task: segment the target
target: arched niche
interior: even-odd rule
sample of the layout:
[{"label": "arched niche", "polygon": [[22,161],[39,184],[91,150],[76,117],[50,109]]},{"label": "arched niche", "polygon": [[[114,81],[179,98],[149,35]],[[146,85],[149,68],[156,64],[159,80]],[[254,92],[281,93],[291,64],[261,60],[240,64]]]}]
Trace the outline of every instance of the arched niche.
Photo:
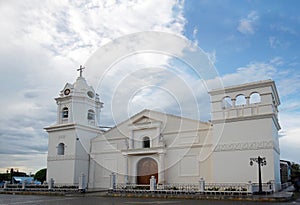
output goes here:
[{"label": "arched niche", "polygon": [[255,92],[251,94],[250,97],[250,101],[249,99],[250,104],[254,104],[262,102],[261,101],[261,97],[259,93],[257,92]]},{"label": "arched niche", "polygon": [[90,109],[89,111],[88,109],[87,119],[90,120],[95,120],[95,114],[94,110]]},{"label": "arched niche", "polygon": [[65,144],[63,143],[59,143],[57,147],[57,155],[64,155],[65,151]]},{"label": "arched niche", "polygon": [[153,159],[149,157],[145,157],[140,160],[137,165],[137,184],[145,184],[149,185],[151,176],[155,176],[157,182],[158,180],[158,166],[157,162]]},{"label": "arched niche", "polygon": [[64,119],[68,118],[69,114],[69,109],[66,107],[65,106],[62,110],[62,118]]},{"label": "arched niche", "polygon": [[146,136],[147,137],[143,137],[143,148],[150,148],[150,138]]},{"label": "arched niche", "polygon": [[222,101],[222,108],[225,109],[233,107],[232,106],[232,101],[230,97],[228,96],[227,96],[223,98]]},{"label": "arched niche", "polygon": [[244,95],[242,94],[240,94],[236,96],[236,100],[235,105],[238,106],[246,105],[246,99]]}]

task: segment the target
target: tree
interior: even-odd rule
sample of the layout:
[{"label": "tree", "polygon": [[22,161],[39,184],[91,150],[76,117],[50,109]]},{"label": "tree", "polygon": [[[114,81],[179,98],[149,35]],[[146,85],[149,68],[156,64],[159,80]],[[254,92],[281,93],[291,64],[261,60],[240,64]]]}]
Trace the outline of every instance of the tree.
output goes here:
[{"label": "tree", "polygon": [[46,182],[46,176],[47,170],[48,169],[44,168],[40,170],[35,173],[34,178],[36,180],[40,181],[42,184],[45,180]]},{"label": "tree", "polygon": [[300,165],[296,163],[293,162],[291,165],[291,175],[292,181],[297,180],[295,179],[300,179]]},{"label": "tree", "polygon": [[0,173],[0,182],[5,181],[10,181],[10,174],[8,173]]}]

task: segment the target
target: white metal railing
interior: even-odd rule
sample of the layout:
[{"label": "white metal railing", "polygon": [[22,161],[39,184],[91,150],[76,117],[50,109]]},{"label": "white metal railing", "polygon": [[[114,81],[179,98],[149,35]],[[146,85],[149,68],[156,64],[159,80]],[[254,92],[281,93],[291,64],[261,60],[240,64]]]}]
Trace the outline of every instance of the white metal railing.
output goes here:
[{"label": "white metal railing", "polygon": [[169,184],[159,185],[158,183],[157,188],[157,190],[174,190],[191,191],[198,191],[199,189],[199,185],[197,184],[187,184],[175,183],[173,184]]},{"label": "white metal railing", "polygon": [[145,184],[147,185],[143,184],[129,184],[123,183],[119,183],[117,184],[116,185],[116,189],[127,190],[149,190],[150,188],[150,183],[149,185]]},{"label": "white metal railing", "polygon": [[[25,184],[25,187],[28,188],[48,188],[48,185],[44,184],[40,185],[34,184]],[[23,184],[8,184],[7,183],[6,188],[22,188],[23,186]]]},{"label": "white metal railing", "polygon": [[[11,191],[20,191],[24,190],[29,191],[49,191],[49,186],[48,184],[43,184],[39,185],[33,184],[11,184],[7,183],[7,184],[0,188],[4,189],[2,190]],[[55,184],[50,190],[53,191],[65,192],[72,191],[72,192],[78,190],[78,186],[69,184]]]},{"label": "white metal railing", "polygon": [[[270,193],[274,191],[275,187],[272,187],[275,185],[272,183],[262,183],[262,191],[266,193]],[[254,193],[259,191],[259,184],[257,183],[253,183],[252,186],[252,192]]]},{"label": "white metal railing", "polygon": [[247,193],[251,192],[249,189],[249,184],[243,183],[205,183],[205,192],[224,192],[241,193]]},{"label": "white metal railing", "polygon": [[[157,184],[155,192],[160,192],[164,191],[165,193],[169,193],[173,192],[185,194],[186,193],[192,193],[213,194],[252,194],[252,184],[248,183],[205,183],[205,189],[202,191],[200,191],[199,186],[199,184],[191,184],[176,183],[172,184]],[[133,192],[140,191],[149,191],[150,189],[150,185],[128,184],[120,183],[122,184],[116,184],[115,190],[118,191],[135,191]]]}]

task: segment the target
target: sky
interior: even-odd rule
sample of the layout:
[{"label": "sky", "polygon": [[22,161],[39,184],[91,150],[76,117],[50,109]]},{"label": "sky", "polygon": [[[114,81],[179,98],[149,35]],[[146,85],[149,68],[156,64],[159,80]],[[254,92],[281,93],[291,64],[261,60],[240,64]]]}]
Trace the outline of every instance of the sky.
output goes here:
[{"label": "sky", "polygon": [[[112,48],[113,43],[135,34],[152,31],[161,32],[190,41],[193,46],[197,46],[211,60],[216,72],[225,86],[234,85],[261,80],[270,79],[275,81],[281,101],[279,108],[279,120],[281,125],[280,140],[281,158],[300,163],[300,95],[298,91],[300,87],[299,51],[300,17],[298,10],[300,4],[299,0],[214,0],[185,0],[139,0],[119,1],[109,0],[65,1],[12,0],[10,1],[0,1],[1,18],[0,23],[0,56],[1,74],[0,89],[1,93],[0,110],[0,172],[4,172],[9,168],[17,168],[22,171],[35,173],[39,169],[46,167],[48,135],[43,128],[56,122],[56,104],[54,100],[67,82],[73,83],[78,75],[77,69],[81,65],[87,66],[83,74],[90,85],[94,86],[104,104],[101,114],[101,126],[111,126],[120,122],[137,112],[145,108],[202,120],[209,121],[209,97],[207,93],[209,89],[203,80],[203,76],[195,75],[194,71],[179,58],[175,58],[164,52],[171,45],[161,40],[160,52],[139,52],[124,57],[113,64],[103,78],[97,80],[100,71],[88,67],[95,55],[104,54],[105,48]],[[193,115],[195,106],[200,107],[200,115]]]}]

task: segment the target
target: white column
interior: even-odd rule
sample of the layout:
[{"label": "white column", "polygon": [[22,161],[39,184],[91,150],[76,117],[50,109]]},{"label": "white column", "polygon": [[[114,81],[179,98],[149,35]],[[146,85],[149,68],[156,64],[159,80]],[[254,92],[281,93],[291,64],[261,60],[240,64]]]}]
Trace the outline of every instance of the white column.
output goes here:
[{"label": "white column", "polygon": [[251,181],[248,182],[248,186],[247,190],[249,193],[253,193],[253,185]]},{"label": "white column", "polygon": [[116,175],[113,171],[112,174],[110,176],[110,189],[116,189]]},{"label": "white column", "polygon": [[78,189],[82,191],[85,191],[86,187],[86,177],[84,173],[81,173],[79,177],[79,185]]},{"label": "white column", "polygon": [[205,182],[204,178],[200,178],[199,183],[199,190],[200,192],[204,192],[205,190]]},{"label": "white column", "polygon": [[276,190],[276,185],[275,180],[270,180],[270,183],[272,187],[272,191],[275,192],[276,192],[277,188]]},{"label": "white column", "polygon": [[231,99],[232,103],[232,106],[233,108],[236,107],[236,99]]},{"label": "white column", "polygon": [[51,177],[48,183],[48,189],[50,190],[54,188],[54,179],[52,178]]},{"label": "white column", "polygon": [[248,97],[244,97],[246,98],[246,105],[249,105],[250,103],[250,97],[246,96]]},{"label": "white column", "polygon": [[22,182],[22,190],[25,190],[26,186],[26,183],[24,179]]},{"label": "white column", "polygon": [[155,176],[151,176],[150,181],[150,191],[155,191],[156,189],[156,181]]},{"label": "white column", "polygon": [[159,153],[159,168],[158,172],[159,170],[158,177],[158,184],[164,184],[165,182],[165,153]]}]

